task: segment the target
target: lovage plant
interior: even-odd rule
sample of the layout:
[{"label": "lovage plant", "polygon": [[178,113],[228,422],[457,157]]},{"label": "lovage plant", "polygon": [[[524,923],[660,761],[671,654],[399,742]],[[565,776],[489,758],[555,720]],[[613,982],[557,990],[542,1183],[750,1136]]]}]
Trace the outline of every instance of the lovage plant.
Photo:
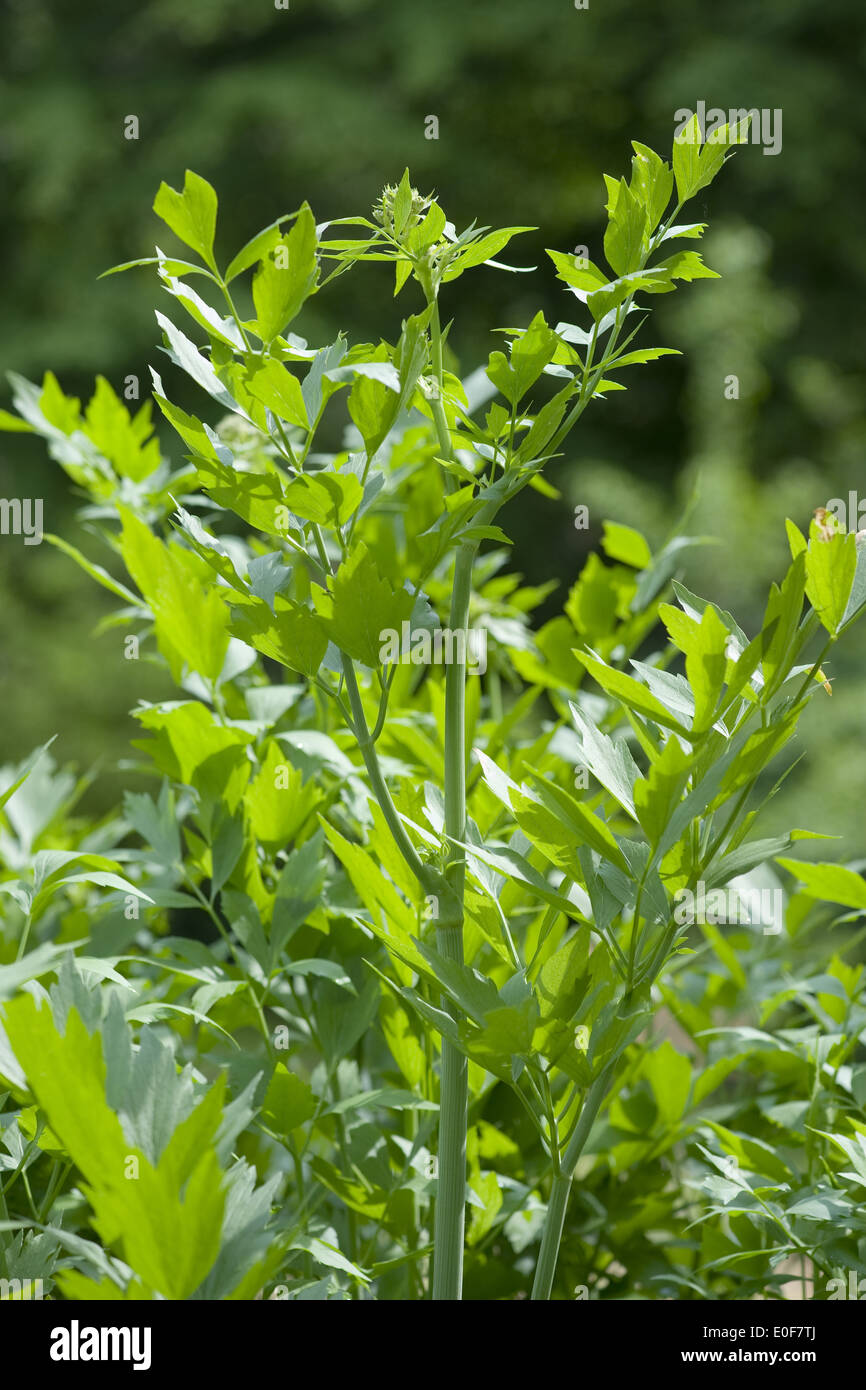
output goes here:
[{"label": "lovage plant", "polygon": [[[831,1274],[864,1237],[846,1167],[866,1129],[851,1067],[865,1020],[858,978],[841,958],[806,991],[834,1088],[848,1084],[801,1132],[791,1115],[791,1181],[772,1171],[770,1144],[726,1126],[753,1098],[708,1109],[708,1098],[753,1066],[745,1028],[718,1035],[719,1010],[736,1011],[748,952],[776,1010],[792,1007],[786,950],[823,899],[863,909],[862,879],[845,866],[802,865],[785,855],[807,831],[756,839],[754,823],[772,792],[764,771],[786,749],[811,698],[826,698],[828,653],[866,599],[866,572],[855,537],[815,520],[807,536],[789,522],[792,560],[755,635],[676,579],[688,538],[677,533],[654,555],[641,533],[610,521],[559,615],[534,632],[529,617],[548,593],[507,572],[501,510],[527,486],[557,498],[552,482],[589,403],[622,388],[622,374],[673,349],[635,345],[651,297],[712,274],[693,247],[705,226],[682,219],[683,207],[716,176],[743,132],[722,131],[703,144],[696,122],[674,142],[672,164],[636,143],[629,179],[607,178],[606,271],[583,255],[548,253],[581,322],[508,328],[485,368],[463,381],[449,367],[451,285],[477,267],[492,266],[521,227],[458,230],[404,175],[365,216],[318,225],[307,203],[256,234],[222,270],[215,251],[217,195],[197,174],[158,192],[154,210],[197,258],[149,257],[174,312],[157,312],[168,368],[153,371],[153,400],[182,440],[184,462],[173,473],[152,433],[149,402],[132,417],[104,379],[84,413],[49,374],[40,389],[15,377],[16,428],[36,431],[88,501],[83,515],[109,566],[49,536],[124,605],[105,625],[122,631],[125,652],[167,666],[180,698],[138,707],[140,767],[162,779],[155,795],[128,793],[122,815],[80,842],[62,819],[20,853],[9,846],[28,791],[23,772],[9,792],[5,871],[7,966],[0,1071],[8,1090],[13,1181],[27,1180],[33,1211],[6,1252],[7,1272],[41,1241],[64,1297],[248,1297],[277,1287],[290,1297],[462,1297],[465,1254],[471,1296],[552,1298],[575,1284],[614,1287],[623,1258],[642,1289],[654,1278],[712,1297],[775,1284],[773,1259],[797,1257]],[[310,298],[369,260],[393,266],[395,294],[411,299],[397,342],[310,345],[293,330]],[[731,937],[689,904],[776,861],[803,878],[784,925]],[[611,1171],[653,1185],[643,1224],[593,1172],[556,1281],[578,1161],[602,1150]],[[667,1163],[700,1131],[725,1178],[704,1177],[716,1206],[680,1200]],[[172,401],[178,371],[210,398],[200,418]],[[659,1037],[663,1011],[690,1036],[692,1061]],[[809,1033],[795,1082],[815,1104]],[[795,1203],[827,1202],[836,1235]],[[702,1221],[713,1234],[706,1248],[683,1232]]]}]

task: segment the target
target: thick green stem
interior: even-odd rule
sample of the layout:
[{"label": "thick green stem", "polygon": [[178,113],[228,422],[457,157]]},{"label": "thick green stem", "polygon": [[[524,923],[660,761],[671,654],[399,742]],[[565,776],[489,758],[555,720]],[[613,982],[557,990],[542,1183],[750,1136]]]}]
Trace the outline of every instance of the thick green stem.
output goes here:
[{"label": "thick green stem", "polygon": [[[440,1109],[434,1243],[433,1299],[437,1301],[461,1300],[465,1212],[466,1155],[468,1100],[468,1066],[466,1057],[447,1038],[443,1038],[440,1083]],[[437,939],[440,952],[448,958],[463,963],[462,930],[452,927],[439,932]]]},{"label": "thick green stem", "polygon": [[554,1178],[531,1297],[533,1301],[546,1301],[550,1299],[574,1170],[599,1109],[608,1089],[608,1074],[604,1071],[592,1084],[585,1099],[577,1125],[567,1145],[561,1173]]},{"label": "thick green stem", "polygon": [[[456,558],[450,617],[453,650],[458,659],[451,662],[446,671],[445,778],[445,830],[449,840],[445,876],[452,893],[437,922],[437,948],[445,958],[463,964],[463,901],[465,881],[464,850],[453,841],[465,841],[466,797],[465,687],[467,632],[475,545],[461,547]],[[433,1300],[456,1300],[461,1299],[465,1211],[466,1147],[468,1096],[468,1066],[466,1056],[448,1039],[443,1037],[441,1074],[437,1196],[435,1218]]]}]

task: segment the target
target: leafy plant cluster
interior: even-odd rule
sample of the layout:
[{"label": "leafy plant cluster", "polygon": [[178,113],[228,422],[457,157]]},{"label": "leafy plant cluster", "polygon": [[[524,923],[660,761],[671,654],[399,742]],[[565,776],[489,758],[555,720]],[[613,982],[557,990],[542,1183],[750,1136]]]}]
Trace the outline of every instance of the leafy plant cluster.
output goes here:
[{"label": "leafy plant cluster", "polygon": [[[15,409],[0,425],[38,434],[81,494],[97,560],[59,536],[49,537],[122,604],[102,625],[130,653],[168,668],[178,698],[138,705],[135,771],[152,779],[99,824],[75,814],[82,786],[44,748],[8,775],[0,806],[0,1278],[43,1278],[55,1297],[121,1299],[639,1297],[779,1297],[794,1274],[813,1298],[842,1270],[866,1273],[866,1076],[860,918],[866,894],[857,866],[800,862],[789,853],[812,829],[761,839],[759,816],[787,773],[800,715],[831,686],[830,653],[866,601],[866,560],[854,537],[815,519],[806,535],[788,522],[791,560],[754,635],[676,578],[691,538],[680,527],[655,555],[640,532],[611,521],[553,621],[534,629],[531,616],[548,593],[511,571],[499,510],[528,486],[557,499],[550,473],[589,402],[623,388],[620,374],[671,349],[632,346],[643,317],[636,300],[712,274],[694,248],[704,225],[679,220],[683,206],[716,176],[742,131],[702,144],[696,122],[665,160],[636,143],[629,179],[607,179],[606,265],[552,250],[556,274],[589,321],[506,329],[483,370],[459,378],[439,294],[473,268],[493,264],[520,229],[458,228],[404,176],[366,216],[318,226],[307,203],[259,232],[221,269],[215,253],[217,194],[196,174],[158,192],[155,211],[199,260],[150,257],[173,313],[157,312],[166,358],[210,398],[208,419],[182,410],[154,369],[152,398],[182,440],[184,461],[172,470],[153,432],[150,402],[132,415],[104,379],[83,411],[49,373],[39,387],[13,379]],[[311,345],[291,329],[310,297],[367,260],[392,264],[395,295],[416,293],[396,342]],[[682,919],[683,893],[772,885],[785,902],[772,927]],[[384,632],[486,634],[486,669],[475,671],[459,646],[445,667],[381,655]],[[344,409],[340,450],[325,449],[323,421]]]}]

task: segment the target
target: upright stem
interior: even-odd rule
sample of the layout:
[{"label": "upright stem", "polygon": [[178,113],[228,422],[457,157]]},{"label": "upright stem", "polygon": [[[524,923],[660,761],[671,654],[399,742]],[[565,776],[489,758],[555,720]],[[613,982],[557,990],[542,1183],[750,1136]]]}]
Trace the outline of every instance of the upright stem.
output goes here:
[{"label": "upright stem", "polygon": [[532,1301],[545,1301],[550,1299],[574,1170],[602,1102],[607,1092],[609,1080],[606,1070],[592,1083],[583,1105],[577,1125],[567,1145],[561,1172],[554,1177],[531,1297]]},{"label": "upright stem", "polygon": [[[463,964],[463,903],[465,880],[464,851],[455,841],[464,841],[466,815],[465,662],[473,564],[477,546],[464,544],[457,553],[449,623],[452,635],[452,650],[457,656],[446,669],[445,716],[445,830],[449,840],[445,877],[454,894],[437,920],[437,947],[445,958]],[[435,1214],[433,1300],[457,1300],[461,1299],[465,1211],[466,1153],[468,1093],[468,1064],[465,1055],[447,1038],[443,1037],[441,1070],[437,1200]]]}]

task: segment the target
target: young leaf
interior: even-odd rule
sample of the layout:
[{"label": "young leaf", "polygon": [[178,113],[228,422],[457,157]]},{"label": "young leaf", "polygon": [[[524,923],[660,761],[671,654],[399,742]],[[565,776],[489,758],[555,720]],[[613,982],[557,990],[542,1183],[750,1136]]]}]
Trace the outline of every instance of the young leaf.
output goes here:
[{"label": "young leaf", "polygon": [[669,202],[673,187],[673,175],[671,169],[660,156],[647,146],[633,141],[632,146],[635,152],[632,165],[631,191],[647,211],[646,234],[651,235],[658,224]]},{"label": "young leaf", "polygon": [[646,208],[630,190],[623,178],[620,184],[618,194],[604,238],[604,249],[608,262],[618,277],[639,269],[647,218]]},{"label": "young leaf", "polygon": [[855,536],[850,533],[837,532],[829,536],[823,535],[817,521],[813,520],[810,526],[810,536],[806,559],[806,594],[825,629],[832,635],[836,635],[845,617],[857,567],[857,550]]}]

